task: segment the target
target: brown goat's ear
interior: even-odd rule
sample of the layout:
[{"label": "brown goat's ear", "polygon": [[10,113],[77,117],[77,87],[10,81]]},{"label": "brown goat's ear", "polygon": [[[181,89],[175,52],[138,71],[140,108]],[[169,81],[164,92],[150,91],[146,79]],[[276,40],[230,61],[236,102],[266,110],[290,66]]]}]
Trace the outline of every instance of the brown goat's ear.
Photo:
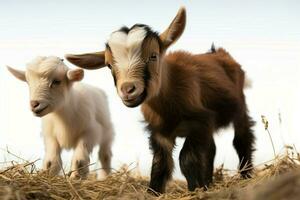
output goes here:
[{"label": "brown goat's ear", "polygon": [[22,81],[26,82],[25,71],[15,69],[11,67],[7,66],[6,66],[9,72],[13,75],[18,79]]},{"label": "brown goat's ear", "polygon": [[77,66],[86,69],[98,69],[105,66],[105,51],[103,51],[99,52],[89,53],[77,55],[70,54],[66,54],[65,57],[68,61]]},{"label": "brown goat's ear", "polygon": [[178,12],[175,18],[174,18],[172,22],[169,26],[164,32],[160,34],[160,38],[164,47],[164,49],[168,48],[170,45],[177,41],[177,40],[182,34],[185,28],[186,20],[186,11],[184,7],[181,7]]},{"label": "brown goat's ear", "polygon": [[84,76],[84,72],[83,69],[71,69],[67,71],[67,78],[71,81],[80,81],[82,80]]}]

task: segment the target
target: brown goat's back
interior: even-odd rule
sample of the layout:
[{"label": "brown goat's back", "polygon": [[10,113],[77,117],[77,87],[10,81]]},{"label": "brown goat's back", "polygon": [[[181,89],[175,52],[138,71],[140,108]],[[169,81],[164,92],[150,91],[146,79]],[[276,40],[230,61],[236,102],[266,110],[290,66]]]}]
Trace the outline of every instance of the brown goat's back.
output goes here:
[{"label": "brown goat's back", "polygon": [[183,103],[182,107],[190,107],[186,110],[195,110],[208,109],[215,113],[216,117],[216,127],[226,126],[233,118],[236,111],[242,107],[244,99],[243,95],[244,79],[244,73],[239,64],[223,49],[219,49],[215,52],[202,54],[192,54],[182,51],[170,52],[165,58],[168,64],[168,78],[171,83],[172,87],[169,92],[169,97],[173,96],[174,101]]}]

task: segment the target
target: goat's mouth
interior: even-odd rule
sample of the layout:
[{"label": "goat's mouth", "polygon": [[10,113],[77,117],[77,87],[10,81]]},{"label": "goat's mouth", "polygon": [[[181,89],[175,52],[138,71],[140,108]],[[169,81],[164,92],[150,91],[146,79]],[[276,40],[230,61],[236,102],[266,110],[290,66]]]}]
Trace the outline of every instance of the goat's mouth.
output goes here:
[{"label": "goat's mouth", "polygon": [[139,106],[145,99],[146,97],[146,91],[144,90],[140,95],[134,98],[125,100],[123,98],[122,100],[123,102],[126,106],[131,108]]},{"label": "goat's mouth", "polygon": [[36,109],[37,110],[32,110],[32,112],[33,112],[35,116],[40,117],[41,117],[47,114],[47,112],[45,112],[49,106],[47,105],[42,108]]}]

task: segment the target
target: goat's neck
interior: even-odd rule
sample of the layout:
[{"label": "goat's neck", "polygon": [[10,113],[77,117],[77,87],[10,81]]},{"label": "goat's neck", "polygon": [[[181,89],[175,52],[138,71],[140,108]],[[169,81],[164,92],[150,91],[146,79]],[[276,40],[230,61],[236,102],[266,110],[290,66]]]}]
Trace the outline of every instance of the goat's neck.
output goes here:
[{"label": "goat's neck", "polygon": [[159,85],[157,93],[158,94],[158,98],[162,98],[165,99],[165,98],[170,95],[168,94],[170,90],[169,88],[170,86],[170,73],[169,64],[163,57],[161,63],[160,61],[158,81]]},{"label": "goat's neck", "polygon": [[146,103],[147,104],[151,107],[162,107],[166,108],[169,106],[171,106],[169,102],[171,95],[170,84],[170,75],[169,77],[170,71],[169,64],[163,57],[160,63],[159,70],[157,78],[155,87],[154,87],[156,91],[154,92],[155,94],[151,97],[150,97]]},{"label": "goat's neck", "polygon": [[74,94],[74,90],[72,86],[68,89],[68,90],[64,99],[64,102],[60,105],[61,106],[52,113],[56,115],[57,116],[59,116],[63,118],[67,115],[70,116],[70,113],[75,111],[78,109],[74,108],[77,104],[76,99],[77,99]]}]

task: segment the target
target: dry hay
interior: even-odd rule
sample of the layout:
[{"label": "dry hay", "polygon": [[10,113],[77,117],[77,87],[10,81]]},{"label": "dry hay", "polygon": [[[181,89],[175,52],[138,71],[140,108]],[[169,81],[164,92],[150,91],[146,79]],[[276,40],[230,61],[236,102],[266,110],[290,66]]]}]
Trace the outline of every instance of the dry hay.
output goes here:
[{"label": "dry hay", "polygon": [[199,199],[244,199],[248,200],[277,199],[297,199],[300,194],[299,188],[300,184],[299,155],[294,153],[294,150],[287,149],[287,153],[267,163],[255,167],[255,173],[251,179],[244,180],[240,179],[238,175],[228,175],[233,173],[222,169],[222,167],[216,170],[214,177],[214,184],[206,191],[198,189],[194,192],[188,192],[186,188],[187,187],[185,181],[171,181],[168,186],[166,194],[156,197],[147,191],[149,178],[139,176],[127,167],[124,167],[118,171],[113,173],[104,181],[100,181],[91,176],[86,180],[71,181],[65,176],[60,176],[50,177],[44,172],[37,171],[34,162],[29,162],[22,164],[12,162],[10,166],[0,172],[0,199],[8,200],[9,199],[106,199],[178,199],[182,200]]}]

